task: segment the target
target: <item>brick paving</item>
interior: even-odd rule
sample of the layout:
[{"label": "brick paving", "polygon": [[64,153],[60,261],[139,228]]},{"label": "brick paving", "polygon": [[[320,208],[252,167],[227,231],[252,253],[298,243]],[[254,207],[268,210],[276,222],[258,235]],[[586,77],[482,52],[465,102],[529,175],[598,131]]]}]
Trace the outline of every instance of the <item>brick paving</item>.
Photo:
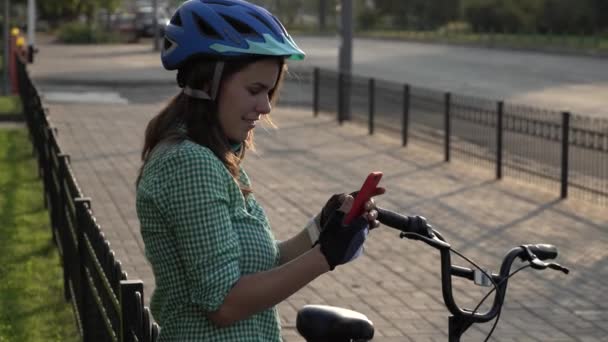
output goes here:
[{"label": "brick paving", "polygon": [[[252,180],[256,195],[266,209],[277,238],[283,239],[300,230],[307,219],[317,211],[331,194],[356,189],[370,170],[382,170],[385,174],[381,183],[389,192],[377,200],[379,205],[399,212],[423,215],[444,234],[454,247],[493,271],[509,248],[524,243],[554,243],[560,250],[559,262],[573,270],[568,276],[556,272],[524,270],[510,281],[505,308],[494,335],[496,341],[603,341],[608,332],[608,295],[604,285],[608,277],[608,214],[606,208],[574,199],[559,201],[554,190],[522,183],[509,178],[498,182],[493,179],[493,171],[459,161],[444,163],[438,148],[413,141],[407,148],[401,148],[399,139],[384,132],[369,137],[364,126],[353,124],[338,125],[331,116],[323,115],[314,119],[309,109],[278,107],[272,116],[280,129],[260,129],[256,132],[257,152],[248,154],[245,166]],[[342,306],[365,313],[376,325],[376,341],[445,341],[447,337],[447,314],[441,295],[438,252],[419,242],[399,239],[396,232],[385,228],[373,231],[366,245],[366,254],[355,262],[319,278],[279,305],[286,341],[301,341],[295,330],[296,311],[304,304],[313,303]],[[147,300],[154,286],[153,276],[144,256],[135,209],[135,181],[145,125],[171,94],[143,104],[85,104],[46,102],[53,123],[58,129],[61,147],[69,154],[76,177],[86,196],[91,197],[93,209],[105,235],[131,278],[144,280]],[[78,60],[78,70],[87,70],[82,76],[90,85],[92,74],[103,72],[108,64],[115,70],[119,65],[138,65],[142,53],[137,45],[131,55],[127,46],[116,47],[116,64],[109,46],[101,58],[88,57]],[[32,70],[34,79],[54,73],[56,80],[71,67],[56,60],[63,58],[60,49],[45,45]],[[474,306],[486,289],[455,279],[456,295],[459,304]],[[466,334],[464,341],[482,341],[492,324],[487,324]],[[127,66],[119,76],[134,84],[137,74],[130,78]],[[95,56],[87,47],[76,47],[82,56]],[[454,258],[460,266],[466,263]]]}]

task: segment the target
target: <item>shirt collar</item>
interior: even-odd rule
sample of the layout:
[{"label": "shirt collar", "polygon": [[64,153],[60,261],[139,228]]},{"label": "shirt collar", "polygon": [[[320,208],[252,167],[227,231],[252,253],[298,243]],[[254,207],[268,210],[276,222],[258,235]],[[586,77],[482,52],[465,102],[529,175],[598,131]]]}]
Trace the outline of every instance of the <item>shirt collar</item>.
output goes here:
[{"label": "shirt collar", "polygon": [[[242,147],[243,147],[243,143],[241,142],[237,142],[232,140],[228,140],[231,149],[234,153],[238,153],[240,152]],[[180,120],[181,121],[178,121],[176,125],[176,129],[181,133],[185,135],[187,135],[187,126],[185,122]]]}]

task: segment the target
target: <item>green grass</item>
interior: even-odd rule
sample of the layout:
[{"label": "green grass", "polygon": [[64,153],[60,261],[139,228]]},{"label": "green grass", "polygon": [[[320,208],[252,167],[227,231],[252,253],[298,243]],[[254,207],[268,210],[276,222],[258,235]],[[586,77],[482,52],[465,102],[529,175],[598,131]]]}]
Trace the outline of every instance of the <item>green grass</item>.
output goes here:
[{"label": "green grass", "polygon": [[37,341],[78,341],[79,338],[70,304],[63,299],[63,277],[57,250],[52,241],[48,211],[44,208],[42,183],[37,174],[37,164],[31,153],[32,147],[25,129],[0,129],[0,326],[0,342],[17,341],[39,342]]},{"label": "green grass", "polygon": [[[599,36],[537,34],[525,33],[490,33],[454,32],[438,30],[434,31],[415,31],[388,29],[378,29],[374,30],[359,30],[355,32],[355,37],[384,38],[411,41],[446,43],[512,48],[521,48],[534,50],[565,51],[585,53],[590,52],[608,52],[608,35]],[[289,29],[292,34],[323,34],[335,35],[335,29],[329,29],[321,33],[317,27],[297,26]]]},{"label": "green grass", "polygon": [[20,96],[0,96],[0,115],[5,114],[17,114],[22,112],[22,108],[21,101],[19,97]]},{"label": "green grass", "polygon": [[541,49],[560,49],[572,51],[608,51],[608,37],[594,36],[570,35],[544,35],[536,34],[482,33],[455,33],[432,31],[409,31],[387,30],[377,30],[373,31],[362,31],[357,34],[364,37],[387,38],[422,41],[433,42],[441,42],[469,44],[484,46]]}]

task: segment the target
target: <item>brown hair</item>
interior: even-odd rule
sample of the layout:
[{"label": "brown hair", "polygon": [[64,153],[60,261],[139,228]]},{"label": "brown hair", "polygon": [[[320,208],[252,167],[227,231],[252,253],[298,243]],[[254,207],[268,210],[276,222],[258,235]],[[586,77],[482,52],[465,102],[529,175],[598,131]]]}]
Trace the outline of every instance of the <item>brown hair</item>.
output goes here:
[{"label": "brown hair", "polygon": [[[222,162],[229,171],[245,196],[252,192],[251,188],[246,186],[239,181],[240,171],[240,163],[244,158],[247,149],[253,149],[253,132],[251,132],[238,152],[234,152],[231,147],[230,142],[221,128],[217,111],[217,102],[221,94],[221,86],[219,86],[216,101],[203,100],[186,95],[182,92],[175,96],[161,112],[151,119],[146,128],[144,144],[141,155],[142,163],[137,180],[137,185],[141,178],[144,167],[155,147],[162,143],[174,143],[187,139],[210,149]],[[178,71],[177,79],[180,87],[188,86],[193,89],[202,89],[212,81],[216,60],[199,59],[188,63]],[[250,65],[263,59],[272,58],[276,59],[279,67],[279,75],[276,86],[270,91],[269,96],[272,104],[276,103],[286,68],[285,59],[278,57],[256,56],[243,59],[225,61],[222,74],[222,81]],[[176,125],[179,121],[185,123],[187,131],[185,136],[179,132]],[[269,116],[264,114],[264,119],[272,125]]]}]

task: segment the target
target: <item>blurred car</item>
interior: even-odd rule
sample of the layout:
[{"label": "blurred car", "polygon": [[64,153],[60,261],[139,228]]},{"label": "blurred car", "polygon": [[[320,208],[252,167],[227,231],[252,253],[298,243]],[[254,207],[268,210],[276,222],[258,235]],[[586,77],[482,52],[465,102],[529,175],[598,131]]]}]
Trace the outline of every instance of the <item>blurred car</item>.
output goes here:
[{"label": "blurred car", "polygon": [[[134,21],[136,33],[141,37],[153,37],[155,33],[154,28],[154,21],[153,6],[142,6],[137,8]],[[157,11],[157,23],[160,35],[163,35],[165,26],[166,26],[170,19],[166,11],[163,7],[159,7]]]},{"label": "blurred car", "polygon": [[135,23],[135,17],[132,13],[121,12],[113,15],[113,25],[114,29],[118,31],[124,37],[127,42],[136,42],[139,38],[139,34],[136,30]]}]

